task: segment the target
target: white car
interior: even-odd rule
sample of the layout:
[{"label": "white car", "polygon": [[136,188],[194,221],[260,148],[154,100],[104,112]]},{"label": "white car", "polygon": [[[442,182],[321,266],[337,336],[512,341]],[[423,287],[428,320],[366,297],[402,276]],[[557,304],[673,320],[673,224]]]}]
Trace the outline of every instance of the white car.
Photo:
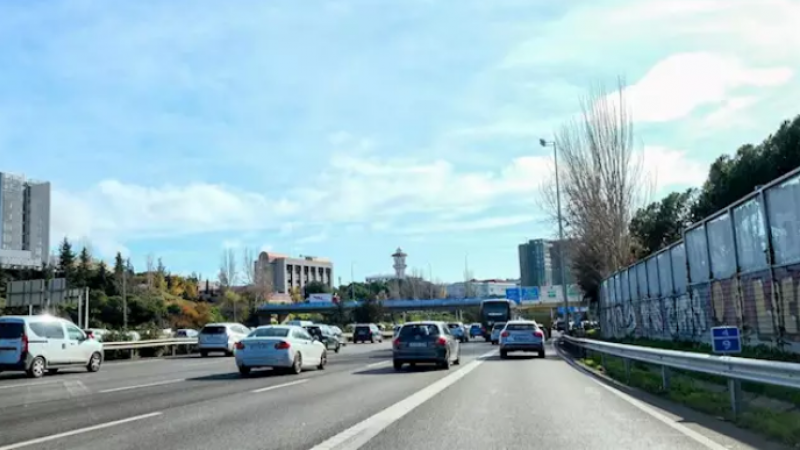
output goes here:
[{"label": "white car", "polygon": [[199,332],[198,343],[198,348],[202,357],[208,356],[209,352],[222,352],[229,356],[233,355],[236,342],[246,337],[251,331],[243,325],[238,323],[212,323],[207,325]]},{"label": "white car", "polygon": [[75,367],[84,367],[91,372],[99,371],[103,358],[103,344],[98,340],[89,338],[83,331],[70,321],[48,315],[39,315],[35,316],[0,316],[0,371],[25,371],[29,377],[38,378],[43,376],[45,372],[56,373],[60,368]]},{"label": "white car", "polygon": [[275,368],[290,369],[291,373],[299,374],[306,368],[324,369],[327,362],[327,351],[325,345],[312,337],[306,330],[301,327],[292,325],[272,325],[259,327],[248,336],[240,341],[236,345],[235,359],[240,373],[244,376],[248,375],[254,368]]}]

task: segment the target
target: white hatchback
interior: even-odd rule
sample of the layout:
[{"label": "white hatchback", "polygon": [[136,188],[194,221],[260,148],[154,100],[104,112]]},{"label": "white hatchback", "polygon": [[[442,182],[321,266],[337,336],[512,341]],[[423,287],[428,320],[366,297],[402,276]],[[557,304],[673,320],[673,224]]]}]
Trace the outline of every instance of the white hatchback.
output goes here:
[{"label": "white hatchback", "polygon": [[200,332],[198,338],[198,347],[202,357],[207,357],[209,352],[223,352],[227,355],[233,355],[235,343],[246,337],[251,332],[248,328],[241,324],[237,323],[212,323],[206,325]]},{"label": "white hatchback", "polygon": [[311,336],[306,330],[301,327],[290,325],[260,326],[236,345],[235,359],[239,370],[242,375],[247,375],[255,368],[278,368],[287,369],[296,374],[301,373],[303,369],[315,367],[320,370],[324,369],[327,362],[327,351],[325,345]]},{"label": "white hatchback", "polygon": [[39,315],[35,316],[0,316],[0,371],[25,371],[29,377],[40,378],[45,372],[54,373],[61,368],[81,366],[94,373],[99,370],[103,360],[103,345],[100,341],[90,338],[79,328],[70,321],[48,315]]}]

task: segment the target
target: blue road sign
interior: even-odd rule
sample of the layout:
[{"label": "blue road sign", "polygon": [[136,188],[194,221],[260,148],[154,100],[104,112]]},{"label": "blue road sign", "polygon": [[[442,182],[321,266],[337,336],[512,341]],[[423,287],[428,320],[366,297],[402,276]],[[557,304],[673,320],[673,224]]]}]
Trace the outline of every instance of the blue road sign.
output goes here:
[{"label": "blue road sign", "polygon": [[506,288],[506,299],[513,301],[518,304],[522,301],[523,302],[535,302],[540,300],[540,294],[538,285],[531,287],[522,287]]},{"label": "blue road sign", "polygon": [[720,327],[711,328],[712,344],[713,353],[726,354],[740,353],[742,349],[740,330],[736,327],[730,326],[724,326]]}]

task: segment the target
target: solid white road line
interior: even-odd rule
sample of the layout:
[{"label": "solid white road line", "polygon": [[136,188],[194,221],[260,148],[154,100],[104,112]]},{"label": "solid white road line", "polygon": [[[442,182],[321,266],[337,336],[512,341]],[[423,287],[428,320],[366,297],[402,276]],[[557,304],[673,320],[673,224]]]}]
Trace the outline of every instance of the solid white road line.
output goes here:
[{"label": "solid white road line", "polygon": [[492,350],[461,368],[406,398],[344,431],[315,446],[310,450],[356,450],[362,446],[390,425],[403,417],[417,407],[455,383],[482,364],[486,357],[496,354],[496,350]]},{"label": "solid white road line", "polygon": [[260,393],[291,386],[300,384],[304,383],[308,381],[307,379],[304,379],[295,381],[267,387],[258,389],[252,391],[250,392],[256,393]]},{"label": "solid white road line", "polygon": [[8,385],[0,385],[0,390],[14,388],[31,387],[35,387],[45,385],[55,384],[63,382],[63,380],[57,380],[53,381],[49,381],[36,383],[24,383]]},{"label": "solid white road line", "polygon": [[580,371],[585,372],[589,379],[608,391],[615,395],[664,424],[711,450],[729,450],[727,447],[712,440],[706,436],[676,421],[662,413],[629,395],[597,379],[589,369],[585,368],[557,349],[557,354],[566,362],[573,367]]},{"label": "solid white road line", "polygon": [[0,447],[0,450],[13,450],[29,446],[56,440],[63,438],[111,427],[131,422],[145,419],[161,415],[163,412],[154,412],[152,413],[136,416],[79,429],[43,437],[21,442]]},{"label": "solid white road line", "polygon": [[391,361],[379,361],[381,362],[372,363],[365,366],[363,367],[367,368],[370,368],[387,365],[391,363]]},{"label": "solid white road line", "polygon": [[103,390],[99,391],[99,393],[106,393],[117,392],[142,388],[171,384],[187,381],[187,379],[174,379],[145,384],[129,386],[115,388]]}]

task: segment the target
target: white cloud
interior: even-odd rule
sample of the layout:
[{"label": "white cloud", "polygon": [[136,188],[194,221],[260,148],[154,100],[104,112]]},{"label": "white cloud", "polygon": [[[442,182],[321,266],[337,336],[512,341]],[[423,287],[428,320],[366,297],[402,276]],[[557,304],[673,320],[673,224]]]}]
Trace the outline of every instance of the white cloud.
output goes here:
[{"label": "white cloud", "polygon": [[532,215],[510,215],[512,216],[494,217],[489,217],[481,219],[466,221],[442,222],[435,222],[427,225],[406,227],[399,227],[397,231],[403,234],[422,234],[473,231],[502,228],[531,222],[537,219]]},{"label": "white cloud", "polygon": [[642,173],[646,181],[653,181],[656,193],[663,192],[671,188],[698,187],[705,181],[709,168],[704,164],[689,158],[686,151],[676,150],[658,146],[646,146],[642,153],[636,155],[640,158]]},{"label": "white cloud", "polygon": [[736,57],[701,52],[676,54],[660,61],[648,71],[642,79],[634,85],[625,89],[625,95],[630,104],[634,120],[645,122],[664,122],[684,118],[702,106],[724,104],[732,92],[740,88],[749,87],[772,87],[779,86],[789,81],[793,73],[791,69],[784,67],[774,67],[758,68],[748,67]]},{"label": "white cloud", "polygon": [[[102,236],[119,239],[166,236],[219,231],[247,231],[274,228],[284,235],[293,235],[306,223],[346,223],[371,221],[373,230],[386,229],[394,218],[410,214],[451,213],[476,213],[498,204],[510,203],[536,194],[543,178],[549,176],[549,157],[524,157],[515,159],[499,171],[459,172],[453,164],[443,160],[425,161],[397,158],[357,157],[337,153],[312,187],[288,191],[284,197],[276,198],[223,185],[197,183],[184,186],[143,186],[106,179],[85,192],[55,191],[53,200],[54,236]],[[319,234],[298,239],[298,243],[321,242],[327,235]],[[237,241],[227,241],[222,245],[235,245]]]}]

